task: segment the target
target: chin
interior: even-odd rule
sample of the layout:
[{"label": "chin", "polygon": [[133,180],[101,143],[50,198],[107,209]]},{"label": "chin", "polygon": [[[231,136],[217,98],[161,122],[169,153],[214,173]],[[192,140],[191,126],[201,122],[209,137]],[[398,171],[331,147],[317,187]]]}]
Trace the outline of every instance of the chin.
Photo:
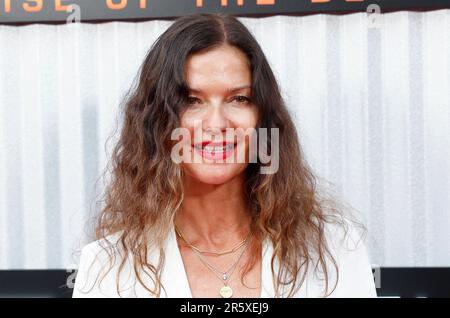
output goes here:
[{"label": "chin", "polygon": [[235,164],[230,164],[223,166],[213,165],[209,165],[211,166],[201,164],[194,167],[190,167],[187,169],[190,176],[194,179],[198,181],[206,184],[210,184],[217,185],[224,184],[228,182],[237,176],[241,174],[244,169],[245,171],[245,165],[236,166]]}]

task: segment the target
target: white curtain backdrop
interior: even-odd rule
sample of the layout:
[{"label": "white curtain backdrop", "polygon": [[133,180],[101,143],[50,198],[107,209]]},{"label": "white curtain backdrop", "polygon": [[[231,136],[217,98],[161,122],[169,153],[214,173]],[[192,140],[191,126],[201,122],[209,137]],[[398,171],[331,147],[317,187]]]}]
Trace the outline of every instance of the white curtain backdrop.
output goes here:
[{"label": "white curtain backdrop", "polygon": [[[295,120],[309,161],[318,175],[333,182],[343,198],[361,212],[369,230],[368,247],[372,264],[384,266],[450,266],[450,9],[423,13],[403,12],[383,14],[378,28],[368,27],[368,16],[364,13],[335,16],[324,14],[302,17],[239,18],[256,36],[272,65]],[[156,38],[170,25],[171,21],[152,22],[60,25],[0,26],[0,269],[65,268],[77,265],[76,252],[86,241],[90,229],[86,221],[96,213],[95,198],[103,186],[95,183],[107,161],[105,142],[115,126],[119,104],[123,95],[130,86],[144,55]]]}]

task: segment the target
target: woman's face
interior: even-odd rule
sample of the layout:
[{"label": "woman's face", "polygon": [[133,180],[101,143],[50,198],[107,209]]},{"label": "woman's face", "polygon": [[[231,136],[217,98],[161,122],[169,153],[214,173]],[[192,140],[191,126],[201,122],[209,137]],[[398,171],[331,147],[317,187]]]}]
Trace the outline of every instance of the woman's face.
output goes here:
[{"label": "woman's face", "polygon": [[223,184],[241,174],[247,166],[249,161],[249,145],[256,136],[248,133],[256,127],[258,118],[257,106],[252,103],[251,96],[251,72],[249,62],[245,54],[234,46],[224,45],[208,51],[194,54],[187,59],[185,68],[187,84],[189,88],[189,95],[187,108],[181,115],[181,127],[186,129],[190,132],[191,140],[186,140],[189,144],[183,149],[190,149],[189,158],[193,158],[194,162],[183,162],[182,166],[187,175],[201,182],[209,184]]}]

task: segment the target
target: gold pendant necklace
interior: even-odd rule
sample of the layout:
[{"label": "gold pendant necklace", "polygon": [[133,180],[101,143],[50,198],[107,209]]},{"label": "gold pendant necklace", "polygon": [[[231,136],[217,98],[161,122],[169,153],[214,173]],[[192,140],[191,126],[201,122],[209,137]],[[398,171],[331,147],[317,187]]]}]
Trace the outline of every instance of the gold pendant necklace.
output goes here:
[{"label": "gold pendant necklace", "polygon": [[224,285],[220,290],[219,292],[222,297],[225,298],[231,298],[233,294],[233,292],[232,288],[227,285]]},{"label": "gold pendant necklace", "polygon": [[228,284],[228,282],[235,270],[238,264],[245,252],[248,246],[248,240],[244,248],[236,261],[227,271],[223,272],[219,270],[212,265],[203,258],[200,253],[194,250],[194,252],[199,258],[202,263],[215,274],[215,276],[219,278],[222,282],[224,284],[219,291],[220,296],[224,298],[231,298],[233,294],[233,290]]},{"label": "gold pendant necklace", "polygon": [[[210,270],[214,273],[214,275],[220,279],[224,285],[220,288],[219,293],[221,297],[226,298],[231,298],[233,294],[233,290],[228,284],[228,282],[235,270],[238,264],[245,252],[249,244],[249,240],[250,235],[240,244],[239,248],[245,245],[244,249],[243,249],[235,263],[230,267],[227,271],[223,272],[219,270],[212,265],[203,258],[201,251],[194,247],[185,240],[183,236],[176,226],[175,227],[176,231],[178,235],[182,240],[188,244],[188,245],[193,251],[197,256],[202,263]],[[211,252],[207,254],[212,254]]]}]

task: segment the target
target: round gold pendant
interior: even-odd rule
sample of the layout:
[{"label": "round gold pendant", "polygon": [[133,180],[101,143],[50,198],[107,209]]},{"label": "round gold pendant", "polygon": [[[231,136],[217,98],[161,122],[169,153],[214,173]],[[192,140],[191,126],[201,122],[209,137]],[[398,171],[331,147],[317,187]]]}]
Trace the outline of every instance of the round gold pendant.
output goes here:
[{"label": "round gold pendant", "polygon": [[233,291],[231,287],[227,286],[223,286],[220,290],[220,295],[224,298],[228,298],[232,297],[233,293]]}]

